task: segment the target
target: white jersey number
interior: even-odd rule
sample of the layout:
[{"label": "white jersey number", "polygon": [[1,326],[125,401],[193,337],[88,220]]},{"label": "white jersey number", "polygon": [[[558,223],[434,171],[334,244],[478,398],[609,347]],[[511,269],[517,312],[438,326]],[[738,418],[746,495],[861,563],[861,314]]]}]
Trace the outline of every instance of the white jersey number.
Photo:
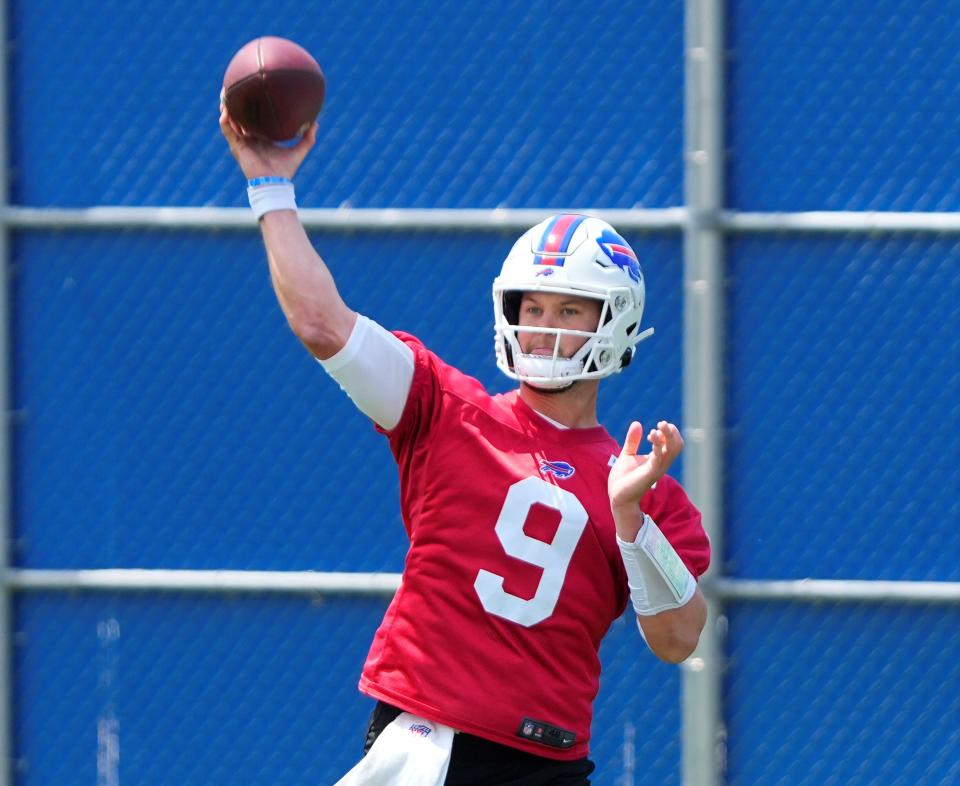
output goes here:
[{"label": "white jersey number", "polygon": [[[473,585],[484,608],[488,612],[528,627],[547,619],[553,612],[559,597],[570,561],[588,521],[588,515],[579,500],[570,492],[553,485],[538,477],[529,477],[510,486],[494,530],[508,555],[541,568],[543,573],[533,598],[524,599],[503,590],[504,577],[481,568]],[[562,515],[553,541],[547,543],[527,535],[523,529],[530,510],[535,503],[557,510]]]}]

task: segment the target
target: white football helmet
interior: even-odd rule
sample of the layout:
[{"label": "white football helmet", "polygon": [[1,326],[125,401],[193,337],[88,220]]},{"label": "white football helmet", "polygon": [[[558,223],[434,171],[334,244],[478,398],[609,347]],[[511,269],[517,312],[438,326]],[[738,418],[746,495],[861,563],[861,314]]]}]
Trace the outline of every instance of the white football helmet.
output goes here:
[{"label": "white football helmet", "polygon": [[[563,389],[577,380],[602,378],[619,372],[629,364],[636,344],[653,333],[653,328],[639,332],[645,297],[644,281],[636,255],[623,238],[607,223],[597,218],[573,214],[562,214],[548,218],[522,235],[504,261],[500,275],[493,282],[496,357],[498,367],[509,377],[543,389]],[[602,305],[598,326],[592,332],[554,328],[518,326],[521,294],[530,290],[598,299]],[[520,332],[556,335],[553,355],[524,355],[517,337]],[[588,339],[572,358],[564,358],[559,353],[562,335],[582,336]]]}]

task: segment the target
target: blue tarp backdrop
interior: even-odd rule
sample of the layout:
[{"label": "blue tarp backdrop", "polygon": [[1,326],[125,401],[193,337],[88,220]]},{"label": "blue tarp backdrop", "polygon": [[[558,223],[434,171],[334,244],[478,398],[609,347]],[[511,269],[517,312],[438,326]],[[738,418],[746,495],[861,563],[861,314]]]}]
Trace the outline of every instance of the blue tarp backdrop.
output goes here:
[{"label": "blue tarp backdrop", "polygon": [[[296,179],[303,207],[543,208],[655,208],[683,206],[684,3],[647,1],[325,2],[12,0],[8,4],[12,202],[28,207],[245,205],[244,183],[216,126],[220,78],[234,50],[259,34],[287,35],[314,53],[329,79],[318,144]],[[400,571],[407,546],[397,507],[397,480],[387,445],[290,334],[273,296],[259,236],[249,231],[33,230],[12,236],[14,565],[30,568],[213,568],[269,570]],[[729,240],[726,547],[713,556],[726,576],[959,581],[960,467],[960,256],[955,235],[740,235]],[[355,690],[360,666],[387,601],[370,599],[43,592],[16,598],[13,678],[16,779],[26,786],[104,783],[103,772],[136,786],[331,784],[357,759],[370,703]],[[960,113],[960,2],[782,0],[775,3],[728,3],[727,203],[743,211],[960,209],[956,121]],[[725,693],[729,784],[943,784],[960,782],[960,614],[956,608],[738,603],[730,606]],[[347,302],[390,328],[407,329],[495,391],[510,387],[494,366],[490,286],[514,232],[315,232]],[[622,619],[604,644],[605,675],[594,726],[595,785],[680,784],[680,674],[648,654],[631,621]],[[657,328],[629,371],[601,387],[601,416],[616,437],[632,419],[682,421],[683,243],[679,232],[627,233],[644,266],[649,298],[644,322]]]}]

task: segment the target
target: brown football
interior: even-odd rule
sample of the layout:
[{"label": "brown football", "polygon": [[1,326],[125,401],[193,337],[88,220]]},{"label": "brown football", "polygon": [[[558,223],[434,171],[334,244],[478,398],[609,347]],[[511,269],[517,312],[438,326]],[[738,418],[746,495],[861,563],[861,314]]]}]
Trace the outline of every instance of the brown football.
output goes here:
[{"label": "brown football", "polygon": [[247,133],[275,141],[288,141],[306,132],[318,115],[323,104],[326,87],[325,78],[319,64],[307,50],[290,40],[273,36],[264,36],[253,40],[241,47],[229,62],[223,80],[222,99],[230,115]]}]

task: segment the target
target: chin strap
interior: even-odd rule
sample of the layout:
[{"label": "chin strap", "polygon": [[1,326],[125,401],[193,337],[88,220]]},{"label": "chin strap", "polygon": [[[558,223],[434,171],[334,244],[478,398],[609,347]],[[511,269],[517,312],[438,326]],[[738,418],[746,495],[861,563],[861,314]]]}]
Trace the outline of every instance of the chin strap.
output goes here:
[{"label": "chin strap", "polygon": [[546,390],[555,390],[571,386],[576,380],[566,378],[578,375],[583,369],[583,362],[566,358],[537,355],[520,354],[515,360],[515,371],[520,379],[533,387]]}]

